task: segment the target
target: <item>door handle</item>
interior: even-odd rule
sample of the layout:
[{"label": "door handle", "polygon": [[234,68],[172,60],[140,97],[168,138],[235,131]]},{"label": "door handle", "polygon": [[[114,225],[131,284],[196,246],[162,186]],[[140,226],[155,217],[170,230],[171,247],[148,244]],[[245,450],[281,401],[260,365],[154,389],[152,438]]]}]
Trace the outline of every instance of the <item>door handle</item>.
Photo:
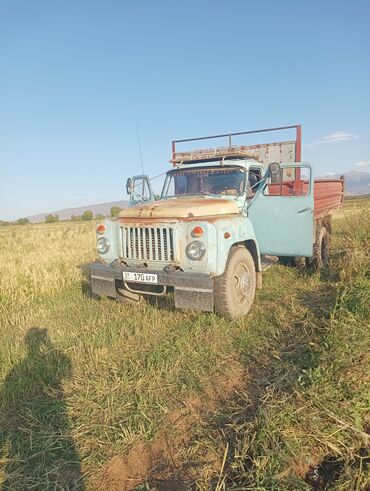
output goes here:
[{"label": "door handle", "polygon": [[307,207],[303,209],[298,211],[297,213],[302,213],[308,211],[312,210],[311,209],[311,207]]}]

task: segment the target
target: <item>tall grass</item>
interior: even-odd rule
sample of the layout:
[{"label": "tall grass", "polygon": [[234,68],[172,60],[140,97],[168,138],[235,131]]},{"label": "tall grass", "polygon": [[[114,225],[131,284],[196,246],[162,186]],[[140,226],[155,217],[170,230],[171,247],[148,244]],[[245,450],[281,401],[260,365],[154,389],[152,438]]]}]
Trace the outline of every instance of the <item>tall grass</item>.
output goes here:
[{"label": "tall grass", "polygon": [[325,489],[313,486],[326,485],[340,489],[365,489],[367,476],[366,435],[368,428],[368,351],[369,295],[368,250],[369,226],[367,214],[363,214],[360,208],[336,217],[333,261],[329,274],[308,274],[279,265],[268,271],[251,313],[245,319],[231,322],[212,315],[189,311],[174,311],[172,299],[137,305],[127,305],[92,297],[83,274],[83,266],[95,257],[93,224],[70,223],[5,228],[1,229],[0,286],[0,474],[4,489],[95,489],[112,456],[126,455],[139,442],[156,442],[170,416],[174,414],[190,422],[184,435],[180,425],[172,425],[173,441],[182,441],[182,448],[175,448],[177,467],[171,473],[182,475],[187,462],[194,486],[203,489]]},{"label": "tall grass", "polygon": [[[205,426],[204,445],[217,447],[220,457],[227,444],[228,458],[219,489],[258,489],[299,490],[311,489],[366,490],[370,488],[370,375],[370,273],[369,263],[370,219],[367,207],[339,215],[335,222],[335,246],[329,274],[324,271],[320,277],[301,276],[302,286],[294,285],[296,291],[281,289],[289,292],[291,309],[287,309],[287,301],[270,309],[264,320],[276,333],[258,356],[251,352],[252,340],[249,335],[242,334],[242,353],[246,358],[250,380],[229,405],[211,414]],[[206,490],[213,480],[200,480],[200,486]],[[312,282],[308,289],[303,287],[303,282]]]}]

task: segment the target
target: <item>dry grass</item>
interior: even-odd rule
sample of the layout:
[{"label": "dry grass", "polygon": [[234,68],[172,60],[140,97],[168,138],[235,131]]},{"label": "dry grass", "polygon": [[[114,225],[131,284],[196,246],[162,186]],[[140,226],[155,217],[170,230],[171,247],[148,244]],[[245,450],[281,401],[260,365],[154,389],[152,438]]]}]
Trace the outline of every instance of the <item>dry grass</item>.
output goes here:
[{"label": "dry grass", "polygon": [[[158,304],[126,305],[92,297],[83,274],[83,266],[94,258],[93,224],[73,223],[1,228],[0,329],[2,344],[0,355],[0,477],[4,490],[41,489],[97,489],[112,457],[132,455],[141,443],[158,441],[175,414],[180,423],[170,425],[176,464],[166,475],[170,479],[190,477],[192,487],[203,489],[365,489],[368,476],[367,433],[369,429],[369,344],[369,225],[368,200],[349,205],[335,220],[335,243],[331,271],[324,274],[304,274],[294,269],[277,265],[266,273],[264,286],[250,315],[234,323],[212,315],[172,310],[172,298]],[[148,470],[150,486],[160,487],[159,474]],[[227,397],[210,389],[215,383]]]}]

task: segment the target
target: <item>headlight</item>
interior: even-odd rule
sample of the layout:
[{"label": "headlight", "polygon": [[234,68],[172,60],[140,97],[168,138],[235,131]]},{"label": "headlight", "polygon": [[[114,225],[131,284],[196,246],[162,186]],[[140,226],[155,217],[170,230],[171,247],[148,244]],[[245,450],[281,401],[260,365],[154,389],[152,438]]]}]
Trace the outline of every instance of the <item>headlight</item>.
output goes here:
[{"label": "headlight", "polygon": [[199,241],[194,241],[187,245],[186,250],[186,254],[189,259],[195,260],[199,260],[204,256],[206,249],[205,245],[203,242]]},{"label": "headlight", "polygon": [[107,238],[103,237],[102,237],[97,240],[97,250],[100,254],[104,254],[105,253],[109,250],[110,244]]}]

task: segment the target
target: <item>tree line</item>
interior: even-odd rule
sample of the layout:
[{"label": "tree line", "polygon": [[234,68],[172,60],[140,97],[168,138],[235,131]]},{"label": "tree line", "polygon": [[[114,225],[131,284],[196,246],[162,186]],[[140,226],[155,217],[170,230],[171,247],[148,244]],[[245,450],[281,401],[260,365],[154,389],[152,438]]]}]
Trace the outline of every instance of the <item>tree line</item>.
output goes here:
[{"label": "tree line", "polygon": [[[80,215],[72,215],[69,221],[90,221],[94,219],[99,220],[106,218],[111,218],[117,217],[122,208],[116,206],[112,206],[110,212],[111,213],[107,216],[99,213],[94,216],[94,213],[90,210],[86,210]],[[23,217],[13,222],[9,221],[0,220],[0,226],[19,225],[26,225],[30,223],[29,219],[27,217]],[[49,214],[45,216],[44,222],[49,224],[56,223],[60,221],[58,214]]]}]

